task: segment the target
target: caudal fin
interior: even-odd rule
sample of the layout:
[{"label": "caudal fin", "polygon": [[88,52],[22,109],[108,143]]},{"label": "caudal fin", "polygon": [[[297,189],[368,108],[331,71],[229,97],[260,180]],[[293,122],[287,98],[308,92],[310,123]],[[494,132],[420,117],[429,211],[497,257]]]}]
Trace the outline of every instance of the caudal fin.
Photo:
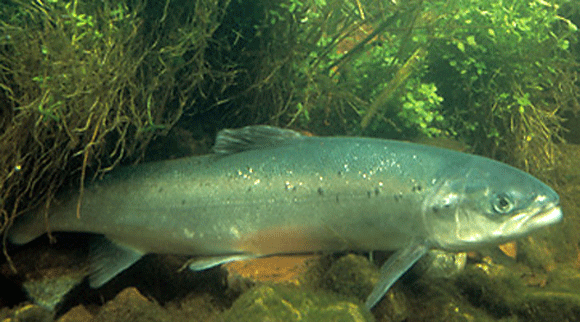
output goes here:
[{"label": "caudal fin", "polygon": [[14,221],[13,225],[9,228],[8,233],[8,240],[15,244],[25,244],[43,235],[46,231],[46,227],[45,222],[40,214],[36,213],[28,213],[17,217]]}]

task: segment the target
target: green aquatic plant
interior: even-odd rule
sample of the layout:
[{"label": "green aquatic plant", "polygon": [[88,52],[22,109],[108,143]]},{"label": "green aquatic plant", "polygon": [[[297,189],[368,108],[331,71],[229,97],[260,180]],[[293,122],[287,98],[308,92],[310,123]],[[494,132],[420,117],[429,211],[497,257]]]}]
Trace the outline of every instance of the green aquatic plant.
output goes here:
[{"label": "green aquatic plant", "polygon": [[[409,32],[417,21],[429,16],[421,8],[421,1],[413,1],[404,5],[363,1],[278,1],[265,4],[263,24],[255,24],[256,35],[269,41],[261,59],[264,70],[259,71],[258,81],[265,84],[256,87],[267,91],[275,122],[320,129],[338,128],[351,133],[360,133],[371,124],[372,129],[388,126],[405,131],[414,131],[415,122],[404,117],[416,117],[401,111],[402,107],[392,103],[406,97],[406,91],[423,88],[419,86],[406,86],[407,82],[430,84],[434,82],[418,81],[427,72],[425,59],[427,39],[409,37]],[[419,131],[428,135],[440,132],[441,115],[431,119],[427,117],[422,120],[426,127],[419,127]],[[422,93],[416,92],[413,97],[423,97]],[[415,104],[415,110],[419,109],[420,104]],[[429,109],[435,107],[428,102]],[[265,96],[263,91],[258,95]]]},{"label": "green aquatic plant", "polygon": [[265,44],[261,68],[256,79],[262,100],[256,100],[254,104],[269,103],[275,123],[314,128],[321,131],[408,137],[416,135],[437,136],[461,136],[472,144],[478,152],[498,157],[532,171],[551,168],[558,153],[555,145],[562,131],[560,116],[564,110],[578,112],[577,64],[572,54],[572,43],[576,42],[577,26],[559,10],[567,1],[546,2],[541,0],[529,1],[413,1],[402,3],[378,3],[370,1],[288,1],[265,3],[263,24],[253,24],[257,35]]},{"label": "green aquatic plant", "polygon": [[[152,2],[138,0],[130,1],[45,0],[35,1],[14,0],[0,7],[0,105],[0,233],[4,232],[16,216],[27,209],[44,204],[43,209],[48,209],[54,194],[68,176],[80,177],[81,194],[89,173],[96,175],[111,169],[122,161],[138,159],[153,138],[168,131],[207,86],[204,79],[223,80],[222,87],[226,89],[234,71],[213,72],[209,67],[205,52],[214,41],[210,41],[219,26],[229,1],[201,0],[190,2],[171,0]],[[195,113],[193,106],[188,112]]]},{"label": "green aquatic plant", "polygon": [[[422,84],[418,84],[418,88],[408,89],[407,94],[403,97],[401,97],[402,109],[397,115],[398,117],[406,122],[405,126],[419,128],[419,131],[429,135],[436,135],[441,134],[442,130],[438,128],[429,126],[434,122],[443,122],[443,116],[440,111],[440,103],[444,100],[436,92],[436,88],[434,84]],[[407,83],[408,88],[415,85],[411,83]]]},{"label": "green aquatic plant", "polygon": [[560,13],[560,7],[565,1],[547,2],[538,0],[525,2],[515,1],[494,1],[482,3],[477,1],[455,2],[455,12],[446,18],[447,29],[433,44],[431,53],[433,64],[431,78],[435,80],[445,101],[445,111],[453,131],[475,143],[481,151],[487,151],[519,165],[530,171],[537,172],[552,168],[558,155],[556,145],[562,132],[560,115],[565,110],[579,111],[577,85],[574,81],[577,65],[570,51],[570,43],[576,41],[577,27]]}]

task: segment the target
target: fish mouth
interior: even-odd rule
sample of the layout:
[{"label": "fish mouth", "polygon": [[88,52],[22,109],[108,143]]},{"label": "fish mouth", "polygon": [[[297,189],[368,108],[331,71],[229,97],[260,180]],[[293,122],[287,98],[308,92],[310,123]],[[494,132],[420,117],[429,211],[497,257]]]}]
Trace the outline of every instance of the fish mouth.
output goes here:
[{"label": "fish mouth", "polygon": [[553,202],[548,204],[544,204],[530,211],[520,213],[516,215],[510,220],[504,223],[496,236],[500,235],[501,237],[494,241],[495,243],[500,242],[507,242],[527,235],[534,231],[557,223],[562,220],[563,216],[561,208],[558,202]]},{"label": "fish mouth", "polygon": [[555,202],[545,205],[540,209],[537,213],[530,217],[526,224],[527,228],[531,230],[542,227],[555,224],[563,220],[563,214],[559,202]]}]

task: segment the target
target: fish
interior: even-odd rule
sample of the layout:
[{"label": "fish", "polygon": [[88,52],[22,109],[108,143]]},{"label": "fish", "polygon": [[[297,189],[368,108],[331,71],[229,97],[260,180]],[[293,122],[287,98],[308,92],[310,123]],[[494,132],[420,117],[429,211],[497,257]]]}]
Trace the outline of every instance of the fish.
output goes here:
[{"label": "fish", "polygon": [[[380,278],[364,303],[367,310],[373,308],[400,276],[431,249],[455,252],[476,250],[487,245],[501,244],[527,235],[540,228],[560,222],[563,217],[558,194],[551,188],[526,172],[492,159],[445,149],[401,141],[359,137],[324,137],[308,136],[292,130],[263,125],[220,130],[211,154],[117,168],[86,187],[81,198],[77,190],[59,194],[46,219],[40,212],[18,217],[7,236],[13,244],[26,244],[50,230],[96,234],[104,237],[91,250],[90,286],[97,289],[148,253],[195,255],[188,268],[199,271],[233,261],[276,255],[309,253],[395,251],[380,269]],[[76,213],[80,197],[80,212]]]}]

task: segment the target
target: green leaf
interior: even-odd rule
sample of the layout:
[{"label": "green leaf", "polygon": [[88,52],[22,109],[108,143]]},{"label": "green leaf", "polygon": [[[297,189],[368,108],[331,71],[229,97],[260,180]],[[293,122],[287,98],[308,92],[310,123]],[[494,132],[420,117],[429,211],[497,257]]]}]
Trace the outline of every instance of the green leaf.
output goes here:
[{"label": "green leaf", "polygon": [[526,93],[522,96],[520,96],[516,97],[516,100],[520,106],[528,106],[532,105],[530,100],[529,99],[529,93]]},{"label": "green leaf", "polygon": [[477,45],[475,39],[475,37],[473,36],[468,36],[467,39],[467,43],[472,46],[476,46]]}]

